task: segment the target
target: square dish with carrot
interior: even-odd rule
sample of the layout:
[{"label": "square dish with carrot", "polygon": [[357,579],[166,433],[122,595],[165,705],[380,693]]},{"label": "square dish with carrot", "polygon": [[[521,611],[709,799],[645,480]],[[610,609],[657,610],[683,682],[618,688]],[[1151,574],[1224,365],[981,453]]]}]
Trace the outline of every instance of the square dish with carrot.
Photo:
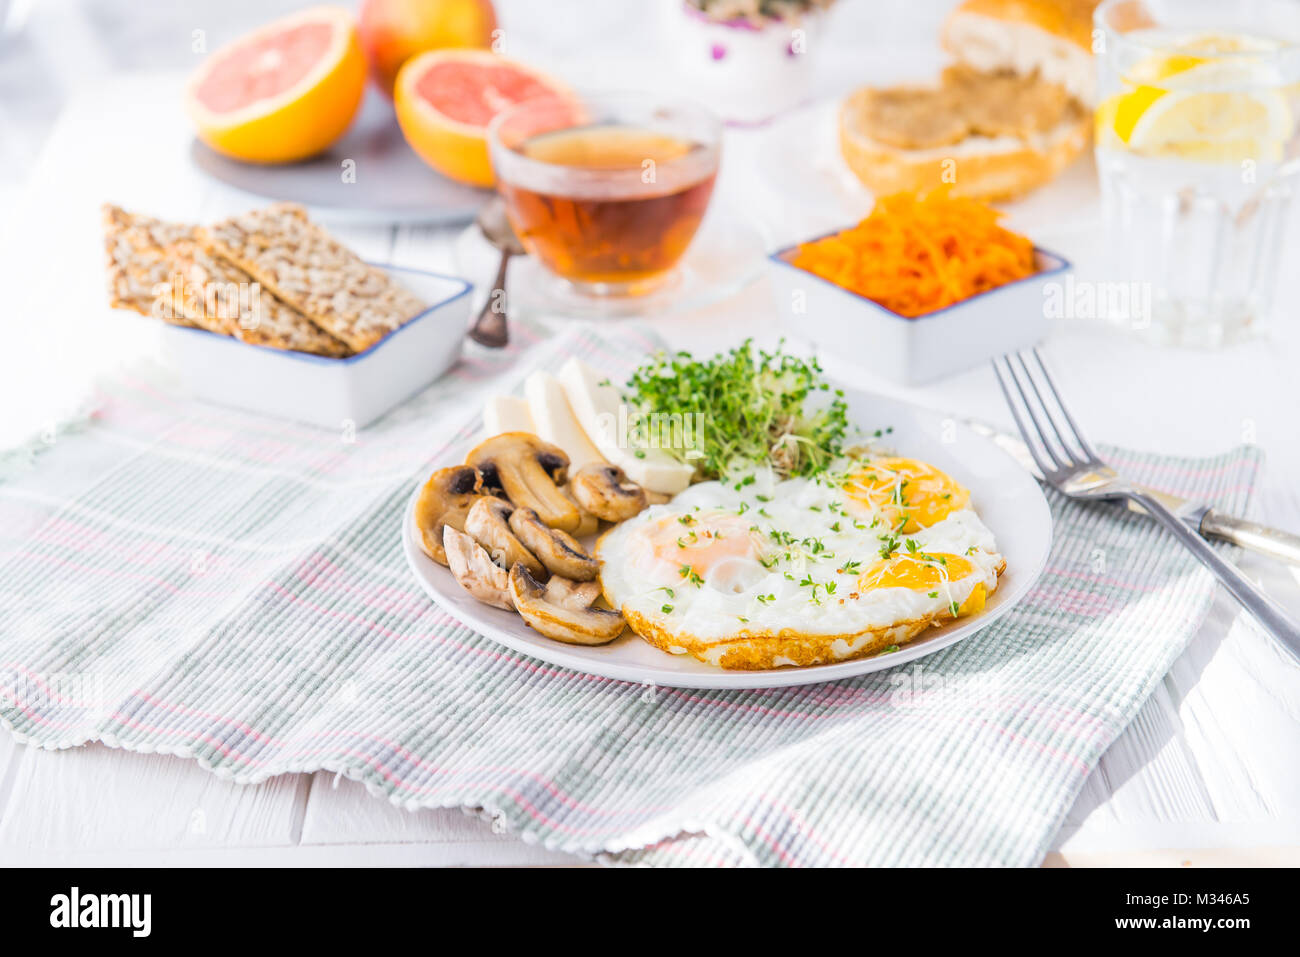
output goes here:
[{"label": "square dish with carrot", "polygon": [[778,309],[789,325],[789,332],[896,382],[916,386],[1035,342],[1046,334],[1047,300],[1070,263],[1000,223],[1003,214],[984,203],[940,190],[924,196],[901,194],[880,198],[867,218],[848,228],[776,251],[769,257]]},{"label": "square dish with carrot", "polygon": [[786,261],[909,319],[926,315],[1037,273],[1033,244],[1029,239],[998,224],[1002,214],[982,202],[938,191],[920,198],[906,193],[881,198],[868,216],[855,226],[796,246]]}]

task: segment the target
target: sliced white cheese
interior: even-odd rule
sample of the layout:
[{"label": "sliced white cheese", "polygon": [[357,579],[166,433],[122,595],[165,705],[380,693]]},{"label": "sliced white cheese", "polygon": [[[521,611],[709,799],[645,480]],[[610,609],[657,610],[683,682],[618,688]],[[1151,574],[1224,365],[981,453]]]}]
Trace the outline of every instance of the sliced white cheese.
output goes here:
[{"label": "sliced white cheese", "polygon": [[489,437],[505,432],[520,431],[536,434],[536,428],[530,410],[528,401],[524,398],[512,395],[495,395],[488,399],[483,412],[485,432]]},{"label": "sliced white cheese", "polygon": [[574,415],[564,388],[555,376],[546,371],[536,371],[525,380],[524,393],[537,435],[543,440],[561,448],[570,459],[570,475],[589,463],[602,463],[606,460],[592,443]]},{"label": "sliced white cheese", "polygon": [[625,434],[627,419],[626,413],[619,415],[622,401],[617,389],[607,382],[608,377],[576,358],[570,358],[561,369],[558,375],[574,415],[592,443],[607,460],[623,469],[630,479],[650,491],[674,495],[684,490],[689,484],[694,471],[693,466],[680,462],[661,449],[634,450],[628,447]]}]

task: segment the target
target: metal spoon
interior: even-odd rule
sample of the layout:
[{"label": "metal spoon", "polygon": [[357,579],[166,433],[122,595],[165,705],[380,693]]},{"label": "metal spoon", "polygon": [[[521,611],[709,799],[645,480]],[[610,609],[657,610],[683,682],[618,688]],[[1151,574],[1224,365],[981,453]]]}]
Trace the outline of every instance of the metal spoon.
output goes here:
[{"label": "metal spoon", "polygon": [[468,332],[469,339],[488,348],[502,348],[508,343],[509,337],[506,312],[505,283],[509,261],[512,256],[525,254],[525,250],[515,234],[506,214],[505,202],[498,196],[486,203],[479,212],[476,222],[486,239],[501,252],[498,271],[483,307]]}]

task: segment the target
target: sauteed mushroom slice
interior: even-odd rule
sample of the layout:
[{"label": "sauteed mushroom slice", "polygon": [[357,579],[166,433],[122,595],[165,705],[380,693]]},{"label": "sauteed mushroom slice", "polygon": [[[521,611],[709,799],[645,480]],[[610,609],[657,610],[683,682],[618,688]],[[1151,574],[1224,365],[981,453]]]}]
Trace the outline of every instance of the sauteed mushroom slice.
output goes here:
[{"label": "sauteed mushroom slice", "polygon": [[625,622],[618,612],[595,607],[594,603],[601,593],[598,582],[577,582],[557,576],[553,577],[543,587],[521,563],[511,567],[509,578],[510,588],[515,607],[527,623],[546,637],[570,644],[601,645],[613,640],[624,630]]},{"label": "sauteed mushroom slice", "polygon": [[513,598],[510,592],[508,571],[493,562],[488,552],[469,535],[448,525],[443,528],[444,548],[452,574],[466,591],[481,602],[508,610],[514,610]]},{"label": "sauteed mushroom slice", "polygon": [[518,508],[509,515],[508,524],[515,536],[552,574],[576,581],[586,582],[595,579],[599,571],[599,562],[587,554],[580,543],[566,532],[548,527],[532,509]]},{"label": "sauteed mushroom slice", "polygon": [[646,492],[641,486],[630,480],[621,468],[607,464],[593,464],[584,467],[575,474],[570,484],[576,501],[583,508],[599,518],[611,522],[621,522],[634,516],[647,507]]},{"label": "sauteed mushroom slice", "polygon": [[463,530],[468,513],[475,502],[483,497],[481,493],[482,477],[476,469],[463,465],[441,469],[433,473],[422,489],[416,503],[414,518],[417,540],[424,552],[436,562],[447,565],[443,536],[445,527]]},{"label": "sauteed mushroom slice", "polygon": [[514,509],[509,503],[493,496],[483,496],[469,511],[464,523],[464,531],[486,550],[492,560],[503,568],[509,568],[520,562],[532,573],[539,576],[545,576],[545,567],[513,533],[508,523],[509,518]]},{"label": "sauteed mushroom slice", "polygon": [[527,432],[506,432],[488,439],[472,450],[465,462],[482,473],[484,488],[491,490],[500,490],[513,505],[533,509],[548,526],[572,533],[582,520],[578,510],[560,490],[567,477],[569,460],[563,450]]},{"label": "sauteed mushroom slice", "polygon": [[581,539],[595,534],[599,531],[600,523],[599,519],[578,504],[573,494],[571,485],[565,485],[561,490],[565,496],[578,510],[580,518],[579,525],[571,532],[575,538]]}]

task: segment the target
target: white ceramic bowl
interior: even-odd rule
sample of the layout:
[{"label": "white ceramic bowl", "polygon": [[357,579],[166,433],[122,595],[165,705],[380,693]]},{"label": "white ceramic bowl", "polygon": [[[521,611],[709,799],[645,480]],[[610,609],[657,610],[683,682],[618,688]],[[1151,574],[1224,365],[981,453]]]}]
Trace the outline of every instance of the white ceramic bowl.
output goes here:
[{"label": "white ceramic bowl", "polygon": [[386,266],[382,268],[430,305],[426,310],[364,352],[344,358],[330,358],[250,344],[202,330],[169,325],[163,330],[164,354],[196,396],[216,402],[333,429],[362,428],[442,375],[459,358],[470,306],[470,284],[464,280],[425,271]]},{"label": "white ceramic bowl", "polygon": [[790,246],[769,255],[771,275],[779,311],[793,336],[808,340],[899,384],[914,387],[977,365],[994,357],[1033,345],[1048,333],[1044,299],[1049,284],[1061,283],[1071,264],[1061,256],[1035,247],[1038,273],[975,296],[925,316],[910,319],[794,265],[787,259],[798,246]]}]

